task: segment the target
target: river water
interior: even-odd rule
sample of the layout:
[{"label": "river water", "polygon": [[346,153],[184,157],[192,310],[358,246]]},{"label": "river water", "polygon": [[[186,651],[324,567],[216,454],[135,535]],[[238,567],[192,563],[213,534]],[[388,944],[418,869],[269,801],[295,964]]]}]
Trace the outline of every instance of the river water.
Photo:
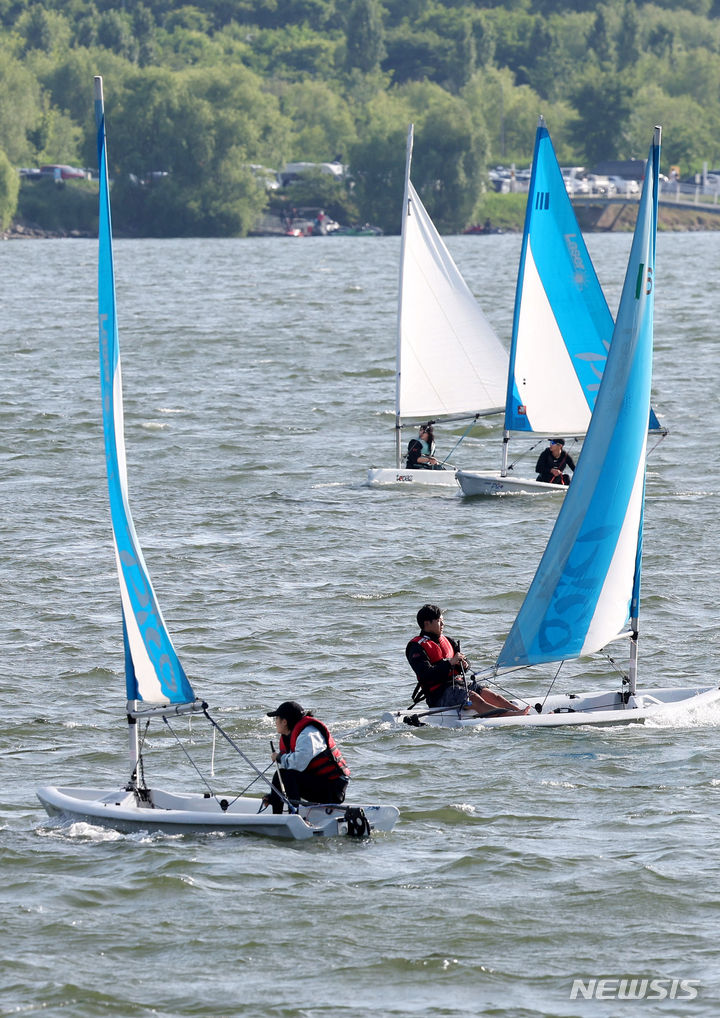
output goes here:
[{"label": "river water", "polygon": [[[402,810],[396,831],[359,844],[341,840],[295,844],[253,838],[129,836],[50,821],[34,797],[43,783],[114,785],[127,777],[122,640],[105,486],[98,381],[93,241],[8,242],[0,245],[0,314],[3,356],[0,443],[3,480],[1,814],[3,936],[0,1013],[64,1018],[402,1016],[716,1016],[719,993],[720,708],[669,723],[596,731],[485,731],[393,730],[379,723],[382,711],[407,706],[413,682],[403,654],[420,603],[437,601],[475,668],[492,664],[532,577],[557,511],[555,499],[467,499],[453,492],[377,491],[362,486],[368,465],[392,465],[396,286],[398,238],[116,242],[130,496],[137,528],[168,626],[193,685],[255,762],[266,764],[274,727],[264,712],[285,698],[298,699],[331,725],[352,768],[354,800],[393,802]],[[651,458],[647,501],[640,676],[648,686],[718,682],[718,468],[717,234],[662,234],[658,237],[654,403],[672,433]],[[519,236],[449,238],[448,246],[503,340],[509,339]],[[593,235],[588,242],[613,312],[619,298],[630,235]],[[148,744],[148,776],[191,790],[195,775],[161,732]],[[452,458],[468,469],[499,465],[499,425],[487,423],[471,434]],[[241,762],[216,748],[215,784],[238,791],[250,780]],[[585,662],[567,671],[591,688],[608,678],[598,664]],[[206,771],[213,749],[195,721],[193,754]],[[437,429],[441,453],[460,437],[460,427]],[[515,680],[518,693],[537,689],[547,675]]]}]

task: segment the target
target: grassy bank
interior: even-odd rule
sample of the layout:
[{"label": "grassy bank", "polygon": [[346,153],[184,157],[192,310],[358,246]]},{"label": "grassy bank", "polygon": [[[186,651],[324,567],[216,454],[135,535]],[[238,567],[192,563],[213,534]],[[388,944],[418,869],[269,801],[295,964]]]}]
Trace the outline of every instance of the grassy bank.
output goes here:
[{"label": "grassy bank", "polygon": [[24,226],[31,227],[50,234],[93,236],[97,234],[98,200],[98,181],[70,180],[59,182],[47,178],[33,181],[24,181],[21,185],[15,222]]},{"label": "grassy bank", "polygon": [[[659,204],[658,229],[662,231],[720,231],[720,207],[707,204],[689,202],[685,205]],[[507,194],[487,193],[477,207],[476,222],[482,224],[489,220],[491,228],[509,232],[523,230],[527,194]],[[589,232],[633,231],[635,225],[637,210],[637,202],[624,205],[576,207],[576,213],[581,230]]]}]

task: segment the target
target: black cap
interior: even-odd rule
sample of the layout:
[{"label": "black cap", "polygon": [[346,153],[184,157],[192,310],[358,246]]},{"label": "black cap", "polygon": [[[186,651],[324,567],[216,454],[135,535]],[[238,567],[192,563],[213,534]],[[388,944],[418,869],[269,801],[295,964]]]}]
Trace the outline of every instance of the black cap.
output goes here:
[{"label": "black cap", "polygon": [[277,709],[267,712],[267,717],[280,717],[289,722],[296,723],[306,713],[300,704],[295,701],[285,701],[279,705]]},{"label": "black cap", "polygon": [[565,442],[565,438],[552,438],[548,440],[550,444],[559,444],[560,446],[564,446]]}]

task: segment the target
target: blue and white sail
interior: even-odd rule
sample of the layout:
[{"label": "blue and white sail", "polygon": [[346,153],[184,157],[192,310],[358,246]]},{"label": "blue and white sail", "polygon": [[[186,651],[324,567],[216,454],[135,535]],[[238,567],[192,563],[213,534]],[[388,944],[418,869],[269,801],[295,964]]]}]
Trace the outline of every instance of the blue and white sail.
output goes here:
[{"label": "blue and white sail", "polygon": [[98,283],[99,341],[102,408],[109,496],[116,561],[121,593],[125,658],[127,701],[140,700],[155,704],[179,704],[193,701],[195,696],[174,648],[161,613],[136,534],[129,506],[124,436],[122,382],[116,307],[104,109],[101,78],[96,77],[94,94],[99,168],[99,260]]},{"label": "blue and white sail", "polygon": [[624,632],[630,619],[636,634],[639,599],[646,450],[652,373],[654,277],[660,143],[660,131],[655,128],[628,266],[608,357],[580,461],[529,591],[497,661],[496,669],[571,659],[597,651]]},{"label": "blue and white sail", "polygon": [[613,320],[575,216],[547,128],[542,117],[537,128],[516,292],[509,372],[507,381],[505,431],[585,435],[601,380],[613,331]]},{"label": "blue and white sail", "polygon": [[508,358],[505,350],[457,267],[411,182],[410,173],[414,127],[410,125],[407,143],[400,268],[398,316],[396,402],[397,423],[441,418],[452,419],[501,412],[504,406]]}]

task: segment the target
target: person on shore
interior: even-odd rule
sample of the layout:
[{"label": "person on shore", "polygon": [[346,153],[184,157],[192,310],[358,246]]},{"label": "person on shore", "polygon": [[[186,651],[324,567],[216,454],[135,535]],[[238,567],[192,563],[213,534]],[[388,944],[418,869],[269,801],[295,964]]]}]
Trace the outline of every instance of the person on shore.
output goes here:
[{"label": "person on shore", "polygon": [[468,664],[456,641],[443,635],[444,621],[442,610],[436,605],[426,603],[418,610],[417,617],[420,633],[409,641],[406,648],[406,656],[417,678],[421,693],[430,708],[447,708],[467,706],[481,716],[522,715],[529,713],[529,707],[522,709],[511,701],[472,680],[467,682],[463,676]]},{"label": "person on shore", "polygon": [[273,780],[273,791],[263,799],[263,806],[271,805],[273,813],[282,813],[284,802],[279,790],[295,805],[301,800],[317,803],[342,803],[345,797],[350,771],[327,726],[295,701],[285,701],[266,715],[274,718],[279,738],[279,751],[273,751],[271,755],[278,768]]},{"label": "person on shore", "polygon": [[407,454],[406,465],[408,469],[445,469],[434,455],[435,446],[434,433],[432,424],[422,424],[419,428],[418,437],[410,440]]},{"label": "person on shore", "polygon": [[570,478],[565,472],[566,468],[575,471],[575,464],[572,458],[564,449],[565,440],[561,438],[551,438],[548,447],[539,456],[536,464],[537,480],[542,482],[566,486],[570,484]]}]

